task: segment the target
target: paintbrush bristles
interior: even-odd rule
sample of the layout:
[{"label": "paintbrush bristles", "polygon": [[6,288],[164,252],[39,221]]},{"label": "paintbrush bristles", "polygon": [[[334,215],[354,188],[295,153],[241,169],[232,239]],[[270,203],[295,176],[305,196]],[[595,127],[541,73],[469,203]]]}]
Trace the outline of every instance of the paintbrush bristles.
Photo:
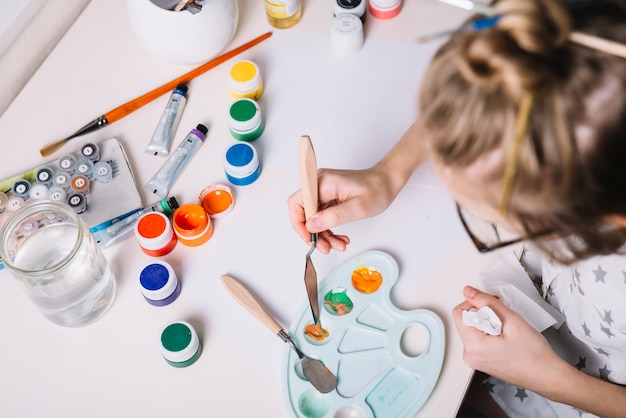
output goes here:
[{"label": "paintbrush bristles", "polygon": [[61,140],[60,140],[50,144],[40,149],[40,154],[42,157],[46,157],[50,155],[59,149],[66,143],[68,139],[66,138]]}]

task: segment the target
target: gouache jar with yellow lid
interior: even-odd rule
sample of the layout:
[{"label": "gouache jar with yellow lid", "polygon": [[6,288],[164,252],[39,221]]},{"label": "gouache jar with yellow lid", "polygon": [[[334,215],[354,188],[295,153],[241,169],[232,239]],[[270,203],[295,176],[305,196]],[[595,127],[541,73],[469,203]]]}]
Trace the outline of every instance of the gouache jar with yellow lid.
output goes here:
[{"label": "gouache jar with yellow lid", "polygon": [[212,235],[213,231],[213,225],[209,216],[201,205],[193,203],[189,203],[181,206],[174,212],[173,219],[174,230],[179,242],[188,246],[198,246],[207,242]]},{"label": "gouache jar with yellow lid", "polygon": [[229,131],[234,138],[243,141],[254,141],[264,132],[264,123],[259,105],[256,101],[248,98],[243,98],[235,101],[231,106],[229,110]]},{"label": "gouache jar with yellow lid", "polygon": [[247,60],[236,62],[230,69],[229,74],[229,82],[230,94],[234,99],[247,98],[255,100],[261,97],[264,87],[260,71],[257,65],[254,62]]}]

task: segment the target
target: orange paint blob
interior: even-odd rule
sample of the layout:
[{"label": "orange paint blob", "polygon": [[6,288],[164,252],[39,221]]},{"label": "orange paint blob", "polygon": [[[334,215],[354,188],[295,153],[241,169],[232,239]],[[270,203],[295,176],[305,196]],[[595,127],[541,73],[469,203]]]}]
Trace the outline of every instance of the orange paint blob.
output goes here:
[{"label": "orange paint blob", "polygon": [[353,287],[357,290],[363,293],[369,294],[374,292],[378,290],[382,284],[383,278],[380,272],[372,268],[365,266],[361,266],[353,271],[351,278]]},{"label": "orange paint blob", "polygon": [[315,341],[322,341],[329,337],[329,333],[327,329],[321,327],[321,322],[317,324],[308,324],[305,328],[304,334],[310,338]]}]

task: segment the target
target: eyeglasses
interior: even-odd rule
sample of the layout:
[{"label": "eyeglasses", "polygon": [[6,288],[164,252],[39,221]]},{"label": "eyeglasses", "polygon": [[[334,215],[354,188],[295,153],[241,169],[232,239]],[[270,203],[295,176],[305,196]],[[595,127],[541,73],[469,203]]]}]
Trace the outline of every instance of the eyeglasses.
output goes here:
[{"label": "eyeglasses", "polygon": [[501,248],[521,242],[525,238],[522,238],[493,223],[487,222],[475,217],[465,210],[456,202],[456,209],[462,224],[473,243],[480,253],[487,253],[495,250]]}]

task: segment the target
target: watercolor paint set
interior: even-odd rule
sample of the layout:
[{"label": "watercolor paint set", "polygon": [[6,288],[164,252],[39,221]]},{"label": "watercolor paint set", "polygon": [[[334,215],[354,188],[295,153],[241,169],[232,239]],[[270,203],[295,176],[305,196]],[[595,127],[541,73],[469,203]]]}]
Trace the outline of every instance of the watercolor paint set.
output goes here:
[{"label": "watercolor paint set", "polygon": [[76,211],[89,227],[97,242],[99,233],[114,223],[143,208],[143,203],[135,182],[134,176],[122,145],[117,138],[111,138],[100,142],[84,144],[80,149],[0,182],[0,226],[14,212],[31,201],[46,199],[66,203]]},{"label": "watercolor paint set", "polygon": [[[321,333],[311,333],[312,319],[308,302],[303,305],[291,327],[289,334],[306,355],[322,361],[337,377],[337,387],[334,391],[323,394],[314,389],[303,375],[298,356],[292,350],[286,349],[283,364],[283,392],[290,411],[297,417],[316,418],[412,417],[422,408],[435,386],[442,367],[445,348],[445,332],[442,320],[434,313],[425,309],[401,310],[391,302],[390,292],[399,275],[398,265],[390,255],[380,251],[369,251],[351,259],[330,273],[318,286],[319,298],[324,307],[320,309]],[[409,334],[415,337],[415,329],[419,329],[424,341],[418,350],[405,343]]]}]

